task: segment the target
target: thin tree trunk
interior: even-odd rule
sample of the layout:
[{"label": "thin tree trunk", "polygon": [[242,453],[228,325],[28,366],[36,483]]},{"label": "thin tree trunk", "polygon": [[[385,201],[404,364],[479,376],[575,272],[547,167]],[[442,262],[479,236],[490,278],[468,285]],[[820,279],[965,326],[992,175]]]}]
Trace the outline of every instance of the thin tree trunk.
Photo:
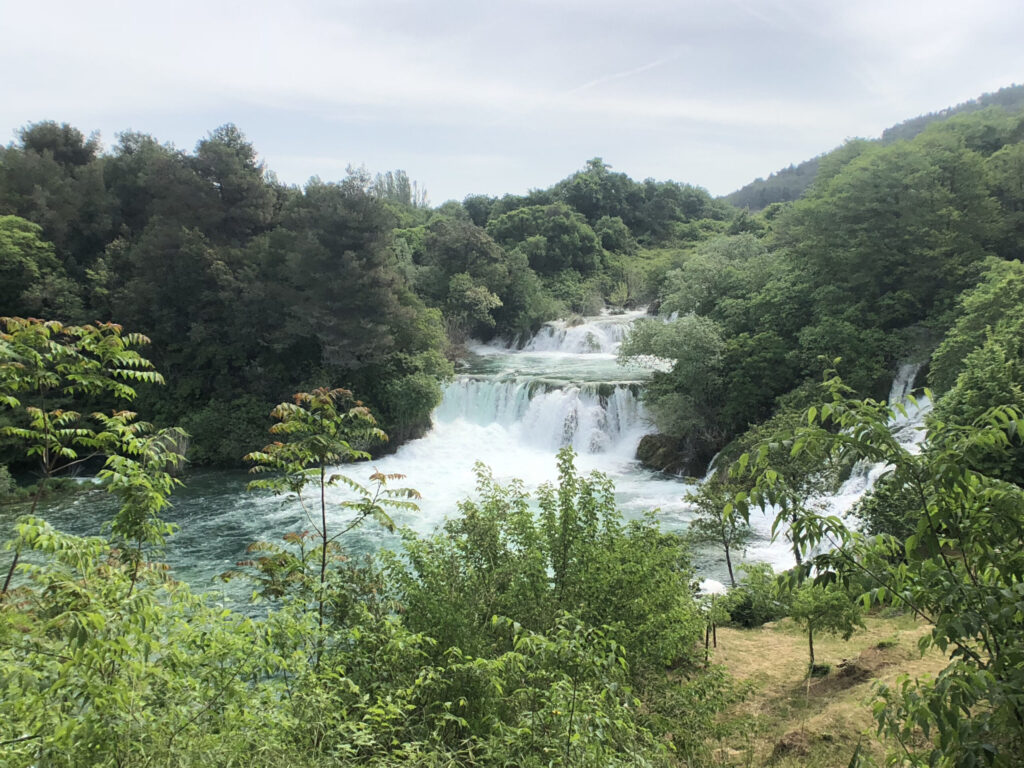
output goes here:
[{"label": "thin tree trunk", "polygon": [[797,566],[801,566],[803,558],[798,544],[794,537],[792,526],[796,519],[796,515],[793,515],[790,520],[791,525],[790,536],[794,555]]},{"label": "thin tree trunk", "polygon": [[[11,564],[5,578],[2,589],[0,589],[0,602],[2,602],[6,596],[17,565],[20,559],[21,547],[20,542],[17,547]],[[48,475],[45,475],[40,481],[29,512],[29,517],[35,514],[38,504],[44,490],[43,486]]]},{"label": "thin tree trunk", "polygon": [[725,544],[724,548],[727,565],[731,586],[735,588],[736,586],[733,569],[731,561],[731,556],[729,544]]},{"label": "thin tree trunk", "polygon": [[325,488],[325,467],[321,464],[320,471],[321,509],[322,523],[322,547],[320,577],[319,604],[319,627],[322,628],[324,623],[324,594],[326,577],[327,559],[327,547],[328,543],[326,513]]},{"label": "thin tree trunk", "polygon": [[13,559],[3,584],[2,590],[0,590],[0,603],[5,598],[14,573],[17,565],[19,561],[21,548],[19,543],[19,545],[15,550]]},{"label": "thin tree trunk", "polygon": [[808,631],[808,638],[810,661],[810,669],[812,672],[815,664],[815,660],[813,640],[813,631],[809,626]]}]

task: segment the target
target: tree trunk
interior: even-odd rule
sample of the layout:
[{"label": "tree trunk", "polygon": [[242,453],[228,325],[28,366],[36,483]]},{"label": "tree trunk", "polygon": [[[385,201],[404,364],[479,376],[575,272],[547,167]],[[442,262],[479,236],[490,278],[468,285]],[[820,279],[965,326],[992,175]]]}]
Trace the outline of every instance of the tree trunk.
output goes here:
[{"label": "tree trunk", "polygon": [[730,580],[731,586],[735,588],[736,586],[733,569],[731,560],[730,548],[727,543],[724,547],[725,554],[728,572]]},{"label": "tree trunk", "polygon": [[795,515],[790,517],[791,528],[789,536],[792,544],[795,561],[798,567],[802,565],[802,554],[793,534],[792,526],[796,519]]},{"label": "tree trunk", "polygon": [[808,642],[809,646],[810,666],[812,672],[815,664],[815,660],[813,640],[813,631],[809,626],[808,631]]},{"label": "tree trunk", "polygon": [[0,592],[0,602],[2,602],[8,591],[14,572],[19,561],[21,548],[19,544],[15,551],[14,556]]},{"label": "tree trunk", "polygon": [[[0,592],[0,603],[6,596],[11,582],[20,558],[21,548],[20,542],[17,547],[11,564]],[[46,468],[44,465],[44,476],[39,482],[37,486],[37,490],[33,498],[32,505],[29,512],[29,516],[33,516],[35,513],[44,490],[44,485],[49,476],[49,472],[46,472]]]},{"label": "tree trunk", "polygon": [[319,620],[319,627],[322,628],[324,623],[324,594],[326,577],[327,559],[327,547],[328,543],[326,513],[325,488],[325,467],[321,464],[320,471],[321,510],[322,524],[322,547],[320,577],[319,602],[318,606]]}]

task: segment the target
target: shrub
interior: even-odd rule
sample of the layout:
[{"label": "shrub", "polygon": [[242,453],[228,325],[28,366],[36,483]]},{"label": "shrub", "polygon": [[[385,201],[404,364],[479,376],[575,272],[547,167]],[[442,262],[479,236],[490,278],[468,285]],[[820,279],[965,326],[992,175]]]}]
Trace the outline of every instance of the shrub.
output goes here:
[{"label": "shrub", "polygon": [[724,599],[724,607],[728,612],[732,623],[747,628],[759,627],[767,622],[777,620],[788,615],[790,607],[788,596],[780,590],[777,578],[771,566],[765,563],[739,565],[739,569],[743,575],[738,586],[728,592]]}]

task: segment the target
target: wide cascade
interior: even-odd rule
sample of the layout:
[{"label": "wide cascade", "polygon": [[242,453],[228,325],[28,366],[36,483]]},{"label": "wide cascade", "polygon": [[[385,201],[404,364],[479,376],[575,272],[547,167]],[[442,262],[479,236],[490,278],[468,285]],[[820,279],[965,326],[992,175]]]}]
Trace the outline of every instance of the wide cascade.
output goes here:
[{"label": "wide cascade", "polygon": [[[363,484],[374,470],[405,475],[391,484],[412,487],[420,491],[419,509],[395,515],[395,522],[423,533],[431,532],[445,517],[457,515],[460,501],[474,495],[477,461],[487,466],[499,481],[521,480],[528,491],[557,477],[555,455],[562,446],[572,446],[581,472],[602,471],[614,481],[619,509],[629,518],[654,510],[665,530],[684,530],[692,514],[683,498],[693,484],[642,469],[634,456],[641,437],[652,429],[639,398],[640,387],[650,370],[617,364],[616,354],[623,338],[641,311],[547,324],[537,335],[519,344],[474,345],[459,375],[448,384],[429,433],[371,464],[346,465],[339,470]],[[181,527],[166,553],[178,576],[210,589],[211,578],[246,556],[246,546],[257,540],[279,540],[284,533],[311,527],[301,507],[281,498],[244,491],[248,476],[242,473],[208,471],[191,474],[168,517]],[[110,515],[109,504],[85,496],[48,513],[51,522],[73,532],[92,533]],[[792,566],[792,555],[785,539],[770,542],[770,517],[755,512],[750,519],[756,535],[744,559],[771,562],[777,569]],[[886,469],[883,465],[859,465],[836,494],[817,501],[822,506],[843,515]],[[346,534],[345,546],[351,553],[366,552],[395,544],[395,537],[369,524]],[[920,426],[931,403],[921,402],[891,424],[899,439],[912,447],[921,440]],[[724,580],[726,572],[720,554],[711,549],[694,553],[700,576]],[[896,376],[890,402],[904,402],[918,368],[903,365]],[[329,490],[334,503],[350,497],[342,485]],[[332,503],[335,527],[351,516]]]},{"label": "wide cascade", "polygon": [[473,344],[458,376],[445,388],[443,400],[434,413],[432,431],[377,463],[382,472],[400,472],[423,494],[420,511],[401,521],[425,532],[456,511],[458,501],[471,495],[475,484],[474,464],[482,461],[500,480],[521,479],[529,490],[556,477],[555,453],[565,445],[574,448],[582,471],[598,470],[609,474],[616,483],[620,504],[627,515],[657,507],[682,513],[685,484],[644,471],[635,460],[635,450],[642,436],[652,429],[639,399],[640,386],[650,372],[639,367],[619,365],[615,356],[629,327],[642,311],[548,323],[536,335],[520,344]]}]

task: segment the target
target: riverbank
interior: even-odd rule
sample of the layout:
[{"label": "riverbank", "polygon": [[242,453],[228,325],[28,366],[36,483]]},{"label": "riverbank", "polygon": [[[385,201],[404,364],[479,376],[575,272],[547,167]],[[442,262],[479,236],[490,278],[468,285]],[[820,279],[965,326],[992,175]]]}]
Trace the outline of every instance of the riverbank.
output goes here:
[{"label": "riverbank", "polygon": [[899,746],[879,738],[870,707],[877,683],[893,684],[902,674],[913,678],[937,674],[948,662],[935,648],[922,656],[916,643],[930,628],[910,616],[865,616],[866,629],[855,633],[849,641],[823,635],[814,637],[817,661],[831,665],[827,676],[807,679],[807,636],[790,618],[755,629],[718,628],[718,644],[711,661],[721,665],[747,694],[721,716],[731,734],[712,746],[717,764],[735,766],[771,764],[777,768],[814,765],[818,768],[846,768],[859,744],[861,753],[884,765],[885,752]]}]

